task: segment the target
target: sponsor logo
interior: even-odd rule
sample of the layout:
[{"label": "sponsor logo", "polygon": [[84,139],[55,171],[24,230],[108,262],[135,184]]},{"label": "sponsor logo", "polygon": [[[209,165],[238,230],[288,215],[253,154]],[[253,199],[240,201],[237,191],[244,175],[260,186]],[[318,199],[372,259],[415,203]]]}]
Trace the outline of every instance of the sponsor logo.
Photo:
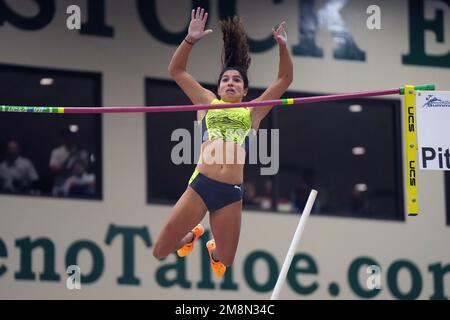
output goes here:
[{"label": "sponsor logo", "polygon": [[426,99],[428,101],[421,107],[424,108],[450,108],[450,101],[445,101],[436,97],[435,96],[430,94],[431,95],[428,95]]}]

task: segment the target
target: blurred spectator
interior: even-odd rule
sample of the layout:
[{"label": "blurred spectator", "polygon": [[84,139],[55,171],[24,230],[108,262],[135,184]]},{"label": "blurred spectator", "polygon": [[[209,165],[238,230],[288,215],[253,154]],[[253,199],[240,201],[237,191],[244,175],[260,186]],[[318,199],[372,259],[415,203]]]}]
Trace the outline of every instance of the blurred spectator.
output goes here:
[{"label": "blurred spectator", "polygon": [[262,209],[266,210],[271,209],[272,201],[272,184],[271,180],[266,180],[262,186],[263,190],[262,194],[258,194],[257,189],[255,183],[250,181],[244,182],[244,188],[243,204],[245,205],[256,206]]},{"label": "blurred spectator", "polygon": [[375,212],[375,208],[373,204],[372,205],[369,199],[369,195],[364,185],[355,185],[352,191],[351,198],[352,202],[351,205],[352,213],[361,214],[371,214]]},{"label": "blurred spectator", "polygon": [[266,180],[263,186],[263,190],[261,196],[258,196],[257,198],[261,208],[264,209],[268,210],[272,208],[272,204],[273,190],[272,180]]},{"label": "blurred spectator", "polygon": [[272,186],[272,180],[266,180],[263,185],[263,189],[260,195],[256,194],[255,195],[252,201],[260,207],[261,209],[268,210],[272,209],[272,199],[273,195]]},{"label": "blurred spectator", "polygon": [[73,171],[71,176],[67,178],[63,187],[65,196],[93,196],[95,193],[95,174],[87,173],[85,165],[82,160],[76,159],[73,166]]},{"label": "blurred spectator", "polygon": [[80,162],[85,169],[89,165],[88,152],[77,145],[75,140],[76,134],[67,129],[66,129],[61,132],[62,144],[58,147],[52,150],[50,158],[50,168],[55,175],[54,183],[52,192],[54,196],[61,196],[66,194],[66,181],[74,173],[74,167],[76,162]]},{"label": "blurred spectator", "polygon": [[259,204],[256,198],[256,188],[254,183],[252,182],[244,182],[244,185],[243,190],[244,188],[243,203],[245,205],[257,205]]},{"label": "blurred spectator", "polygon": [[31,190],[34,183],[38,181],[39,177],[32,162],[28,159],[21,156],[20,153],[20,146],[18,142],[14,140],[10,140],[7,144],[6,156],[4,161],[0,165],[0,186],[2,192],[13,193],[29,193]]},{"label": "blurred spectator", "polygon": [[309,194],[311,190],[310,186],[307,185],[304,181],[300,181],[299,185],[295,188],[294,203],[294,210],[298,212],[302,212],[306,204]]},{"label": "blurred spectator", "polygon": [[[299,178],[298,183],[294,190],[293,199],[293,210],[299,212],[303,212],[312,189],[318,189],[315,180],[315,174],[314,169],[306,168],[302,170],[301,175]],[[321,193],[326,191],[321,188],[320,192],[321,191],[315,200],[312,210],[314,212],[321,212],[322,204],[322,198],[325,196]]]}]

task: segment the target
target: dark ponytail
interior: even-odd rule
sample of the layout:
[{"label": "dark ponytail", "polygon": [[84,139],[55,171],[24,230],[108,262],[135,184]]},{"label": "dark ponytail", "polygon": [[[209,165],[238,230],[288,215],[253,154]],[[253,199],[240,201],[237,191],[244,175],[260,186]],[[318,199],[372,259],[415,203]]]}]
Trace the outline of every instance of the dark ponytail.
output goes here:
[{"label": "dark ponytail", "polygon": [[219,77],[219,82],[225,72],[229,70],[237,70],[241,75],[243,79],[245,88],[248,88],[248,80],[247,71],[250,65],[251,61],[249,54],[249,47],[247,39],[247,36],[240,18],[236,16],[229,18],[220,22],[220,24],[223,36],[223,47],[221,59],[222,61],[222,71]]}]

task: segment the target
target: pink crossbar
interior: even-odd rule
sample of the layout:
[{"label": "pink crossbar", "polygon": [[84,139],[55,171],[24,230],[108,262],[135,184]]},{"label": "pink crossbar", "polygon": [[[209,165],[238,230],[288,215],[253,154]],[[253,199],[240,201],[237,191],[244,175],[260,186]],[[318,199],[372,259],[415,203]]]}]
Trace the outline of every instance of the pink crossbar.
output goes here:
[{"label": "pink crossbar", "polygon": [[[380,96],[396,94],[400,94],[400,88],[394,88],[396,89],[377,90],[340,94],[310,97],[287,99],[283,99],[259,101],[245,102],[236,103],[216,104],[181,105],[173,106],[154,106],[136,107],[132,106],[128,107],[64,107],[64,113],[120,113],[165,112],[195,111],[200,110],[228,108],[247,107],[275,106],[289,104],[302,104],[342,100],[367,97]],[[286,102],[291,99],[291,102]]]}]

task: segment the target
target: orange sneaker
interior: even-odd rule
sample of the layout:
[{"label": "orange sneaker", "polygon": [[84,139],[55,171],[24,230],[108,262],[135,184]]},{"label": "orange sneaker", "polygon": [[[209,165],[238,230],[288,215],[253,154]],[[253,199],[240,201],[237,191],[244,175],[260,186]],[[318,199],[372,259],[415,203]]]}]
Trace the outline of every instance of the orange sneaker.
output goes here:
[{"label": "orange sneaker", "polygon": [[226,268],[226,267],[222,262],[214,260],[212,256],[212,252],[216,247],[215,240],[211,238],[206,244],[207,249],[210,257],[210,264],[213,271],[217,276],[221,277],[225,274]]},{"label": "orange sneaker", "polygon": [[202,225],[200,224],[199,224],[191,231],[194,235],[194,239],[190,242],[186,244],[181,248],[177,250],[177,253],[179,257],[184,257],[186,256],[193,250],[195,241],[204,233],[204,229]]}]

